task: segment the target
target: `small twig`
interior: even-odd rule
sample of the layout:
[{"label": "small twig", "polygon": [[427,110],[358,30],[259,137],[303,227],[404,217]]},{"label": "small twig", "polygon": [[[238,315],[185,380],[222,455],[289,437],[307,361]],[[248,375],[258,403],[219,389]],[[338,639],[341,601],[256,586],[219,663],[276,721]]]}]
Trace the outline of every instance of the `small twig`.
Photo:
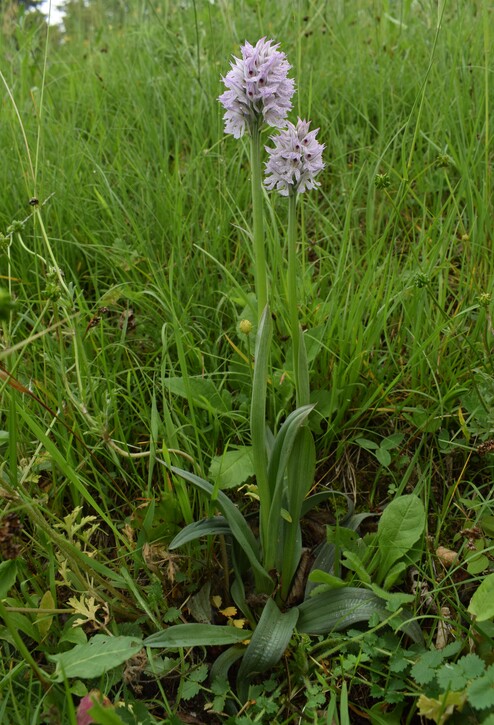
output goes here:
[{"label": "small twig", "polygon": [[[146,458],[151,456],[151,451],[141,451],[133,453],[120,448],[111,438],[105,437],[104,439],[106,444],[113,450],[121,456],[125,458],[134,459]],[[194,465],[194,459],[188,454],[178,449],[167,449],[169,453],[181,456]],[[156,461],[166,466],[166,462],[160,459],[156,458]]]}]

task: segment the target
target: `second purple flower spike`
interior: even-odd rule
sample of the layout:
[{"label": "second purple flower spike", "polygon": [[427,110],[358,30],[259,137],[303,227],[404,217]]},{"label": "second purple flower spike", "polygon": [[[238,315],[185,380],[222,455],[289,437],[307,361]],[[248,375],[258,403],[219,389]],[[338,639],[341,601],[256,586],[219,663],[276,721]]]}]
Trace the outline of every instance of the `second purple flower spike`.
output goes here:
[{"label": "second purple flower spike", "polygon": [[275,144],[274,148],[265,147],[270,156],[266,164],[266,178],[264,183],[268,190],[276,189],[283,197],[293,193],[301,193],[321,185],[314,179],[325,166],[322,160],[322,153],[325,147],[315,139],[319,128],[309,132],[310,122],[298,119],[297,126],[287,121],[287,126],[278,135],[270,137]]}]

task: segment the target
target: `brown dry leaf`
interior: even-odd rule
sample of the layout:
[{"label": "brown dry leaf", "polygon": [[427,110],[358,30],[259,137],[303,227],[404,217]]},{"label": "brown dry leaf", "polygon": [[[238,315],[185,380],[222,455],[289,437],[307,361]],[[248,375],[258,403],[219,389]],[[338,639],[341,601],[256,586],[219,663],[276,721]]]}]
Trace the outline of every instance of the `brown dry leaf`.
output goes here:
[{"label": "brown dry leaf", "polygon": [[449,641],[452,631],[452,627],[450,622],[451,618],[451,610],[447,607],[440,607],[440,614],[442,618],[439,620],[437,629],[435,646],[437,650],[443,650]]},{"label": "brown dry leaf", "polygon": [[176,566],[175,562],[178,557],[175,555],[169,553],[165,547],[155,544],[145,543],[142,548],[142,555],[145,562],[150,571],[158,575],[163,573],[163,569],[166,564],[166,575],[168,580],[171,584],[175,583]]},{"label": "brown dry leaf", "polygon": [[441,546],[436,549],[436,555],[442,564],[446,567],[449,567],[458,562],[458,553],[455,551],[442,546]]}]

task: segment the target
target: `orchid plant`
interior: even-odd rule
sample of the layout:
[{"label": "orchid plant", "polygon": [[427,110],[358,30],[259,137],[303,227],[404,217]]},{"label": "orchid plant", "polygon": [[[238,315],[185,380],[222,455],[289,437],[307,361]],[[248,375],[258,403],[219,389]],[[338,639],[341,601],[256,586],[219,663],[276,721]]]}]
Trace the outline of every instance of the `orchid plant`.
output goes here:
[{"label": "orchid plant", "polygon": [[[325,146],[317,141],[318,129],[310,130],[310,122],[299,118],[296,125],[287,120],[295,83],[287,74],[291,67],[276,43],[263,37],[255,46],[246,42],[223,80],[227,90],[218,98],[224,108],[225,132],[238,139],[247,134],[250,140],[255,278],[258,318],[250,418],[251,439],[259,506],[259,534],[258,538],[238,507],[220,490],[204,479],[186,470],[172,467],[171,471],[204,492],[221,514],[186,526],[169,545],[172,550],[202,536],[221,535],[229,538],[233,579],[230,595],[253,629],[244,633],[249,645],[239,643],[238,628],[203,624],[177,625],[148,638],[146,645],[158,646],[177,638],[183,645],[229,643],[234,646],[220,655],[214,669],[214,676],[224,676],[233,662],[242,658],[237,680],[240,698],[246,700],[250,680],[276,663],[282,657],[296,626],[299,631],[315,634],[343,628],[357,621],[367,620],[376,611],[382,618],[390,617],[385,600],[369,588],[348,586],[342,581],[332,588],[335,546],[323,541],[313,568],[323,585],[323,592],[308,583],[306,600],[295,606],[292,589],[302,558],[302,534],[300,521],[310,510],[335,494],[328,490],[309,495],[314,482],[316,462],[315,444],[307,422],[311,413],[309,377],[304,338],[298,319],[297,281],[297,202],[303,193],[319,187],[318,176],[325,166],[322,157]],[[287,280],[289,324],[292,347],[292,367],[296,393],[296,409],[290,413],[275,435],[266,422],[266,404],[272,331],[264,237],[261,135],[266,127],[278,128],[266,150],[264,187],[288,198],[287,240],[288,244]],[[343,526],[356,530],[363,517],[354,516],[351,504]],[[403,617],[397,612],[395,621],[406,628]],[[421,634],[409,626],[408,631],[414,639]]]}]

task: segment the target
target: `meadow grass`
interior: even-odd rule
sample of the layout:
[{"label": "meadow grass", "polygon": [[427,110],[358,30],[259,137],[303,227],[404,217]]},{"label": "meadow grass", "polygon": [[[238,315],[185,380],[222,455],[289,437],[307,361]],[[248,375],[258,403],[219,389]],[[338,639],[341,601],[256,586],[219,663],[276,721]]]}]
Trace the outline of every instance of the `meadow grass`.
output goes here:
[{"label": "meadow grass", "polygon": [[[350,493],[359,510],[378,510],[396,494],[415,491],[428,506],[428,528],[420,570],[435,598],[465,634],[465,597],[452,573],[439,582],[435,549],[442,544],[465,558],[470,537],[460,534],[491,515],[492,455],[478,456],[477,447],[491,439],[494,426],[492,196],[492,61],[489,55],[492,11],[486,0],[423,2],[300,0],[296,2],[134,0],[128,4],[92,1],[85,9],[71,2],[63,36],[34,16],[4,12],[0,62],[2,75],[0,284],[3,289],[0,340],[0,485],[3,525],[12,514],[23,527],[11,540],[18,558],[16,587],[4,593],[0,720],[7,723],[48,722],[48,684],[35,668],[77,639],[69,597],[99,605],[92,627],[120,634],[139,626],[148,634],[202,585],[206,571],[220,589],[220,548],[195,542],[180,559],[169,556],[165,546],[179,527],[215,510],[213,506],[168,472],[166,464],[180,465],[207,479],[212,461],[224,451],[250,443],[249,418],[254,340],[239,333],[239,321],[254,316],[248,145],[223,135],[222,111],[217,101],[230,58],[245,39],[276,38],[292,64],[298,90],[293,115],[311,119],[327,149],[320,189],[307,198],[300,227],[299,313],[307,345],[317,451],[317,484]],[[271,198],[267,228],[268,271],[274,327],[267,420],[275,431],[295,404],[286,285],[286,206],[281,198]],[[181,690],[175,688],[166,707],[159,676],[148,705],[158,718],[182,710]],[[61,684],[53,700],[63,722],[76,722],[72,695],[84,694],[81,681],[72,689]],[[99,679],[98,688],[130,702],[140,700],[131,687],[109,673]],[[486,566],[470,576],[471,587],[491,568],[490,537],[484,532]],[[44,629],[36,612],[42,601],[55,612]],[[172,670],[185,680],[191,671],[180,654]],[[20,652],[11,630],[20,630],[33,656]],[[384,443],[392,453],[385,463],[374,452]],[[247,510],[252,500],[240,493],[235,500]]]}]

